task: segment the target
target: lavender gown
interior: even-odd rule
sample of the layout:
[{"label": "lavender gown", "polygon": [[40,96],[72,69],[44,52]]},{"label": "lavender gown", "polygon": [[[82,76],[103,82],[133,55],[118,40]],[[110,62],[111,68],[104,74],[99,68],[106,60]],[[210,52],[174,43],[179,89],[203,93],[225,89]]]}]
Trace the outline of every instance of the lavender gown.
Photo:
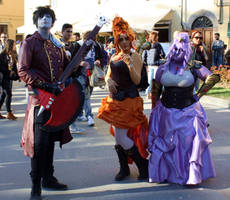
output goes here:
[{"label": "lavender gown", "polygon": [[[151,154],[149,161],[149,182],[162,182],[166,181],[183,185],[188,184],[198,184],[208,178],[215,177],[215,171],[208,146],[212,143],[212,141],[207,128],[207,117],[205,112],[199,101],[197,101],[191,105],[182,109],[170,108],[164,107],[159,99],[151,113],[149,123],[149,129],[148,148]],[[176,86],[182,87],[191,86],[194,82],[196,76],[203,80],[211,73],[204,66],[199,69],[195,69],[193,74],[185,71],[184,75],[178,78],[171,78],[176,75],[170,74],[165,64],[158,69],[156,76],[156,80],[165,86]]]}]

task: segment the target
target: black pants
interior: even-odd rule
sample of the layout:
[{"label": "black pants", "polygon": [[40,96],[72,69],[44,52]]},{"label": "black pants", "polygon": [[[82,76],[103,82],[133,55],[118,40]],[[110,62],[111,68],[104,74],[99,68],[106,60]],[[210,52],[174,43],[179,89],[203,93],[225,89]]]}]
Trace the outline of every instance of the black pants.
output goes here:
[{"label": "black pants", "polygon": [[60,133],[58,132],[46,132],[41,129],[42,125],[46,122],[49,117],[49,115],[48,111],[44,111],[43,113],[38,116],[37,115],[38,112],[40,107],[35,107],[34,114],[34,155],[32,159],[31,157],[31,171],[30,173],[32,180],[39,180],[42,178],[47,178],[51,176],[53,176],[54,170],[53,163],[54,149],[55,145],[55,141],[60,140]]},{"label": "black pants", "polygon": [[11,108],[12,92],[12,80],[7,79],[3,79],[2,83],[1,84],[3,91],[3,92],[0,98],[0,110],[5,100],[6,97],[6,106],[7,112],[11,112]]}]

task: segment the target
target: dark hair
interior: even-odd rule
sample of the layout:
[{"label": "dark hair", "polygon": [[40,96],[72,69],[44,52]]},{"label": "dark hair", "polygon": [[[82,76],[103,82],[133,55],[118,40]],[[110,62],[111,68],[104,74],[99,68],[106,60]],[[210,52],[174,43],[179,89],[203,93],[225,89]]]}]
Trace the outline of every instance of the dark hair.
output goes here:
[{"label": "dark hair", "polygon": [[67,23],[63,24],[62,28],[62,32],[69,28],[73,28],[74,27],[70,24]]},{"label": "dark hair", "polygon": [[29,35],[26,35],[25,39],[26,39],[32,36],[32,34],[27,34]]},{"label": "dark hair", "polygon": [[14,40],[10,39],[9,38],[6,42],[6,43],[5,47],[7,52],[13,51],[14,42],[16,42]]},{"label": "dark hair", "polygon": [[216,35],[220,36],[220,34],[218,33],[213,34]]},{"label": "dark hair", "polygon": [[37,7],[37,11],[36,9],[33,13],[33,22],[36,26],[37,27],[38,18],[41,18],[46,14],[50,15],[52,19],[52,26],[56,20],[56,17],[54,12],[49,6],[45,6],[43,7]]},{"label": "dark hair", "polygon": [[114,37],[112,37],[108,38],[109,39],[105,42],[107,43],[109,43],[113,42],[114,44]]},{"label": "dark hair", "polygon": [[5,47],[5,52],[10,55],[11,55],[14,63],[16,63],[17,59],[16,53],[13,49],[15,42],[14,40],[10,39],[9,38],[6,42]]},{"label": "dark hair", "polygon": [[78,32],[76,32],[72,35],[75,35],[79,37],[80,37],[80,33]]}]

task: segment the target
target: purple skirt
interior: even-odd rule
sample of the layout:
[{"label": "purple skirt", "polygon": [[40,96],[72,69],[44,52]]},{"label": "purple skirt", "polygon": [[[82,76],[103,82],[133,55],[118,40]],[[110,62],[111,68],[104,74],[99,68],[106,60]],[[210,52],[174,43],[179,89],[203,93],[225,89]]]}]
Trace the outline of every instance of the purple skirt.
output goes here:
[{"label": "purple skirt", "polygon": [[162,105],[160,101],[159,101],[152,111],[149,122],[149,129],[148,148],[151,154],[149,161],[149,182],[162,182],[166,181],[183,185],[188,184],[198,184],[202,182],[202,180],[216,176],[213,163],[208,145],[212,143],[212,141],[207,128],[207,117],[203,108],[198,101],[190,106],[183,109],[167,108]]}]

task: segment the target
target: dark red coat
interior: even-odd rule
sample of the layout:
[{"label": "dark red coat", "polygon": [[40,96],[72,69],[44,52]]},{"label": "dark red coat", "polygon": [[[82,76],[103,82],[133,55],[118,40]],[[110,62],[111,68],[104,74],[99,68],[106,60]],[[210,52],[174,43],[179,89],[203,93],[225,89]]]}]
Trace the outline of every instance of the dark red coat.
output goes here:
[{"label": "dark red coat", "polygon": [[[35,32],[32,36],[25,40],[22,44],[19,51],[18,62],[18,73],[21,79],[27,84],[29,89],[31,88],[31,84],[37,79],[41,80],[45,82],[51,82],[51,75],[54,83],[58,79],[64,70],[69,61],[65,53],[63,48],[59,48],[54,45],[51,41],[47,40],[41,38],[38,32]],[[34,132],[33,128],[34,118],[34,106],[39,105],[37,97],[30,95],[29,100],[26,111],[22,133],[21,144],[24,149],[24,154],[30,157],[33,157],[34,151]],[[72,137],[68,128],[63,131],[62,137],[60,143],[61,145],[71,141]]]}]

